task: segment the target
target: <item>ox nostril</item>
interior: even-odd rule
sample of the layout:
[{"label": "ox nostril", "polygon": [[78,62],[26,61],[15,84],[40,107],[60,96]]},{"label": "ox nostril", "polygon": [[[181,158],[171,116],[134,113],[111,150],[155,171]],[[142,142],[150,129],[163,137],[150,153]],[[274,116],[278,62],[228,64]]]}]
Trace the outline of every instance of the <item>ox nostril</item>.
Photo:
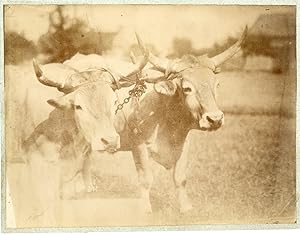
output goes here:
[{"label": "ox nostril", "polygon": [[189,87],[184,87],[183,90],[184,93],[188,93],[192,92],[192,89]]},{"label": "ox nostril", "polygon": [[109,143],[108,141],[103,138],[101,138],[102,143],[106,145],[110,144]]},{"label": "ox nostril", "polygon": [[206,118],[208,121],[209,122],[213,124],[214,123],[216,122],[210,117],[208,115]]},{"label": "ox nostril", "polygon": [[220,114],[222,115],[214,116],[208,116],[206,117],[207,121],[211,123],[212,124],[219,124],[222,120],[224,116],[224,114]]},{"label": "ox nostril", "polygon": [[108,137],[101,138],[101,141],[105,146],[110,148],[111,147],[115,148],[118,147],[119,141],[119,136],[106,136]]}]

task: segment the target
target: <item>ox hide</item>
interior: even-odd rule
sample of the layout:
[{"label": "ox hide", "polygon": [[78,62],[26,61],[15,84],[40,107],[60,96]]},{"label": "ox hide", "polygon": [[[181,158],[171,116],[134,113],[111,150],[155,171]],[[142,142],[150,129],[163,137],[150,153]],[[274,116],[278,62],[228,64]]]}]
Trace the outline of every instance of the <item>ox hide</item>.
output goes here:
[{"label": "ox hide", "polygon": [[[101,56],[96,54],[82,55],[84,54],[77,53],[71,58],[63,63],[64,64],[76,69],[80,72],[85,71],[91,69],[100,69],[102,68],[107,69],[113,71],[117,71],[119,75],[120,74],[127,74],[134,69],[134,64],[129,61],[109,57],[105,56]],[[145,69],[152,65],[147,64],[145,68]]]}]

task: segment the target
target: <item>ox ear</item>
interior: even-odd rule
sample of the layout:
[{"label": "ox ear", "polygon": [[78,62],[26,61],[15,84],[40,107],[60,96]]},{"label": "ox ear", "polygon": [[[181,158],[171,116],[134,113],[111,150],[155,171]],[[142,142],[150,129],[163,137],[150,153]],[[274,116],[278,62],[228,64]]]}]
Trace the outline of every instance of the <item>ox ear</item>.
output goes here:
[{"label": "ox ear", "polygon": [[50,105],[56,108],[63,109],[69,109],[73,108],[74,104],[74,97],[73,93],[72,93],[54,99],[50,99],[46,102]]},{"label": "ox ear", "polygon": [[154,84],[154,90],[158,93],[169,96],[173,96],[176,93],[177,87],[176,83],[171,80],[166,80],[168,81],[162,81]]}]

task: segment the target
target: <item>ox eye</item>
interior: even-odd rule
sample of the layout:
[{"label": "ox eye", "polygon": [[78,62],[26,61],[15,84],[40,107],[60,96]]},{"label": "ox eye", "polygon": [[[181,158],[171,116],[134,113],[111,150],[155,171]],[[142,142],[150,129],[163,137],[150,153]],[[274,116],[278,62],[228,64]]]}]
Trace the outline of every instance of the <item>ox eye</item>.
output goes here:
[{"label": "ox eye", "polygon": [[78,110],[82,110],[82,107],[80,105],[76,105],[75,104],[74,109]]},{"label": "ox eye", "polygon": [[188,93],[192,92],[192,89],[189,87],[184,87],[183,90],[184,93]]}]

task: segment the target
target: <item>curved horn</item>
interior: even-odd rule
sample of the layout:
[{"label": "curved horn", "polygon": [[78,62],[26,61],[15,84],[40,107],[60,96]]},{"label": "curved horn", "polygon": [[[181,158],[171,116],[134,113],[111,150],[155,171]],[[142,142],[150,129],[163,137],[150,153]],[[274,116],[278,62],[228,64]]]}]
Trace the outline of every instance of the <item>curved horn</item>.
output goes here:
[{"label": "curved horn", "polygon": [[35,73],[36,76],[39,82],[47,86],[61,88],[62,86],[63,85],[55,81],[53,81],[49,79],[44,75],[42,70],[39,65],[35,59],[33,59],[33,65]]},{"label": "curved horn", "polygon": [[136,57],[132,51],[130,53],[130,57],[133,64],[136,64]]},{"label": "curved horn", "polygon": [[56,63],[45,64],[43,68],[45,70],[43,71],[40,66],[34,58],[33,61],[33,65],[35,73],[36,76],[39,82],[47,86],[54,87],[55,87],[60,91],[64,93],[69,93],[73,91],[81,85],[87,82],[89,80],[83,76],[85,75],[80,73],[76,70],[64,64]]},{"label": "curved horn", "polygon": [[[158,70],[164,73],[167,69],[168,65],[168,62],[164,61],[161,60],[161,59],[154,55],[150,52],[148,52],[149,54],[149,62]],[[138,34],[136,32],[136,37],[138,41],[139,46],[143,53],[145,53],[147,50],[143,42]]]},{"label": "curved horn", "polygon": [[[145,47],[142,51],[143,55],[143,59],[138,63],[135,63],[135,65],[133,71],[130,72],[124,76],[124,77],[128,78],[134,75],[135,75],[141,71],[142,71],[143,68],[147,65],[149,57],[149,52]],[[136,33],[137,40],[140,46],[140,40],[137,34]],[[131,54],[131,58],[132,60],[134,59]]]},{"label": "curved horn", "polygon": [[241,47],[241,45],[244,41],[246,37],[248,29],[248,26],[246,26],[241,37],[240,38],[236,43],[226,50],[220,54],[213,57],[211,59],[216,67],[217,67],[223,63],[227,60],[229,59],[239,51]]}]

